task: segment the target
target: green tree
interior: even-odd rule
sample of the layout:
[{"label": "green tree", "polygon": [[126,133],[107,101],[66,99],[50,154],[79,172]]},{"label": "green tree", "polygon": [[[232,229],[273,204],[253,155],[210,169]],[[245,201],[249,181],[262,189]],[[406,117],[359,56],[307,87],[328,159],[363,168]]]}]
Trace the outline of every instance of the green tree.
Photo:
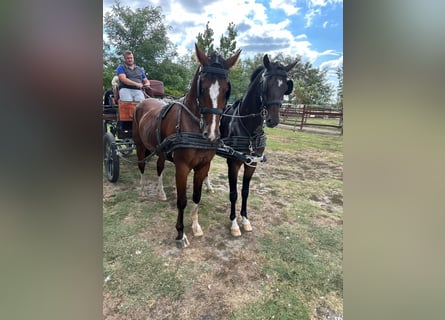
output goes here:
[{"label": "green tree", "polygon": [[[119,64],[123,62],[122,54],[126,50],[131,50],[134,54],[136,64],[144,68],[149,79],[154,79],[163,81],[166,92],[172,91],[171,94],[183,91],[187,88],[187,79],[181,78],[181,75],[188,74],[186,68],[179,65],[175,65],[171,62],[177,55],[175,46],[169,39],[167,34],[171,27],[164,24],[165,18],[160,7],[152,7],[150,6],[134,10],[128,7],[122,6],[119,0],[116,0],[110,11],[105,14],[104,21],[104,31],[107,36],[107,41],[104,41],[103,49],[104,67],[104,75],[103,79],[105,87],[109,87],[111,79],[115,70]],[[170,76],[173,71],[176,76]]]},{"label": "green tree", "polygon": [[293,103],[298,104],[305,104],[326,105],[330,104],[333,90],[331,86],[328,84],[326,76],[328,71],[317,68],[314,68],[311,63],[307,62],[300,65],[293,69],[290,73],[294,81]]},{"label": "green tree", "polygon": [[337,104],[338,108],[343,108],[343,64],[337,68],[336,73],[338,81],[337,96]]},{"label": "green tree", "polygon": [[119,62],[119,58],[115,55],[113,53],[111,49],[110,50],[110,45],[104,41],[103,42],[103,87],[104,91],[109,88],[111,87],[111,81],[114,75],[116,68],[116,67]]},{"label": "green tree", "polygon": [[208,57],[212,52],[216,51],[214,50],[214,46],[213,44],[214,40],[213,35],[214,37],[214,31],[209,26],[209,20],[206,24],[206,27],[203,33],[198,33],[198,36],[196,37],[197,41],[197,46],[206,53]]},{"label": "green tree", "polygon": [[235,39],[237,35],[237,31],[236,26],[233,22],[230,22],[227,28],[227,35],[221,35],[220,40],[220,45],[219,50],[221,54],[225,57],[228,57],[232,55],[236,52],[236,43]]},{"label": "green tree", "polygon": [[215,48],[214,43],[214,33],[213,29],[209,26],[210,22],[208,21],[206,24],[205,30],[203,32],[198,34],[196,38],[198,47],[204,51],[208,55],[217,50],[222,56],[227,57],[233,55],[236,51],[236,43],[235,39],[237,35],[236,25],[231,21],[228,26],[226,31],[227,35],[222,34],[220,38],[220,42],[219,47]]}]

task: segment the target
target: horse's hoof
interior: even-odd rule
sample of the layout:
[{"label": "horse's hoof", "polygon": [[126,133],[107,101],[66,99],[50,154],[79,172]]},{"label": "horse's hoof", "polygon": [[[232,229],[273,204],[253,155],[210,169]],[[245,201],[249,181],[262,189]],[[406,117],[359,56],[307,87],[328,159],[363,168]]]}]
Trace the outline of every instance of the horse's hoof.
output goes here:
[{"label": "horse's hoof", "polygon": [[187,238],[184,233],[183,239],[177,240],[176,241],[176,245],[178,249],[182,249],[188,247],[190,243],[189,242]]},{"label": "horse's hoof", "polygon": [[241,232],[239,228],[235,229],[231,229],[231,232],[232,236],[237,237],[241,236]]},{"label": "horse's hoof", "polygon": [[207,189],[207,192],[210,193],[214,194],[215,192],[215,190],[213,189]]},{"label": "horse's hoof", "polygon": [[243,230],[247,232],[251,232],[252,230],[252,228],[250,222],[247,220],[242,223]]},{"label": "horse's hoof", "polygon": [[166,195],[164,194],[162,195],[158,195],[158,200],[161,201],[166,201],[167,199]]},{"label": "horse's hoof", "polygon": [[193,228],[193,233],[194,237],[198,237],[203,236],[203,232],[201,228],[201,227],[198,226],[197,228]]}]

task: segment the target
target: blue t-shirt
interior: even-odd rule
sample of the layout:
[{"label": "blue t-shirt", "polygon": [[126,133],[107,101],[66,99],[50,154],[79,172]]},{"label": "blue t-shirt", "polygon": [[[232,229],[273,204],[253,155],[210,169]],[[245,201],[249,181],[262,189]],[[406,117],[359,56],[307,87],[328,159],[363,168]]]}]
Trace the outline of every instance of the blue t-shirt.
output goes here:
[{"label": "blue t-shirt", "polygon": [[[116,71],[117,75],[121,74],[125,74],[127,78],[131,80],[139,83],[143,83],[143,79],[147,77],[144,71],[141,67],[135,66],[132,70],[127,67],[128,66],[123,65],[119,65]],[[120,88],[139,89],[138,87],[127,85],[120,82],[119,87]]]}]

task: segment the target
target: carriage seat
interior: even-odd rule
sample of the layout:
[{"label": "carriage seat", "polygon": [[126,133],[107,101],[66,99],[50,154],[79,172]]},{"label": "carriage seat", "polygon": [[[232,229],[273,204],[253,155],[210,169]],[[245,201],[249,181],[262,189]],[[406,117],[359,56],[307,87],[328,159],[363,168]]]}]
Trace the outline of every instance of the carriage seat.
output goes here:
[{"label": "carriage seat", "polygon": [[[115,101],[117,101],[118,107],[115,112],[116,114],[118,111],[119,121],[133,121],[134,110],[136,106],[139,102],[120,101],[119,96],[119,90],[118,86],[114,86],[113,91]],[[150,87],[144,88],[145,93],[151,97],[156,98],[164,98],[164,85],[162,81],[156,80],[150,80]]]},{"label": "carriage seat", "polygon": [[163,98],[164,96],[164,85],[162,81],[156,80],[149,80],[150,82],[150,87],[144,89],[146,93],[147,94],[151,97],[156,98]]}]

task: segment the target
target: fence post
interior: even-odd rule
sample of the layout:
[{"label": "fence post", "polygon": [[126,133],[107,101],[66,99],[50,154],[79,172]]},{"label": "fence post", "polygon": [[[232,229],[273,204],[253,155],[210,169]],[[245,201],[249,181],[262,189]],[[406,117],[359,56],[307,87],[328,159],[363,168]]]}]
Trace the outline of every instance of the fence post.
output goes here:
[{"label": "fence post", "polygon": [[303,104],[302,116],[301,121],[300,128],[301,132],[303,129],[303,125],[305,116],[306,106],[307,105]]}]

